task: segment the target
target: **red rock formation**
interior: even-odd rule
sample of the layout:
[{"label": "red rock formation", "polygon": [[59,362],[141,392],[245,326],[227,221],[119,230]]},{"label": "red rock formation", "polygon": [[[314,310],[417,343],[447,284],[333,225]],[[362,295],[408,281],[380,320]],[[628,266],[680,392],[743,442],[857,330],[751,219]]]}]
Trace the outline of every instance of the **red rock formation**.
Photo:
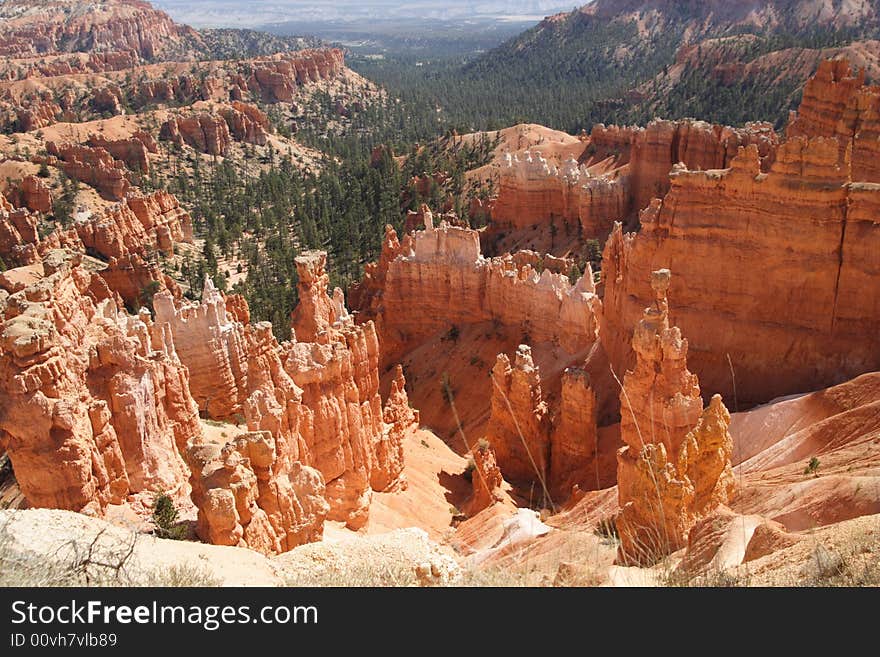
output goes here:
[{"label": "red rock formation", "polygon": [[[98,135],[91,135],[86,143],[89,147],[105,149],[114,158],[125,163],[127,167],[133,171],[141,173],[149,173],[148,147],[141,135],[152,142],[152,138],[145,133],[137,133],[130,139],[109,140]],[[153,152],[157,152],[153,141]]]},{"label": "red rock formation", "polygon": [[760,123],[747,124],[745,128],[739,129],[709,124],[701,121],[674,121],[654,120],[635,137],[632,148],[630,172],[633,198],[632,205],[633,210],[642,210],[654,197],[662,197],[670,188],[669,174],[675,164],[682,163],[690,170],[707,170],[722,169],[730,165],[741,146],[755,145],[759,154],[762,171],[767,171],[772,163],[778,139],[770,124]]},{"label": "red rock formation", "polygon": [[585,150],[580,159],[581,164],[587,159],[594,161],[609,158],[615,158],[619,164],[624,164],[629,161],[632,145],[642,128],[632,126],[606,125],[601,123],[593,126],[588,137],[582,134],[581,141],[587,144]]},{"label": "red rock formation", "polygon": [[[535,342],[556,343],[571,354],[589,348],[597,339],[598,322],[595,314],[600,306],[589,269],[574,287],[565,276],[546,269],[540,274],[528,264],[518,268],[512,257],[485,259],[480,253],[479,232],[451,226],[444,223],[439,228],[413,233],[398,247],[393,233],[387,233],[379,265],[369,270],[370,278],[356,290],[357,308],[365,317],[376,318],[381,338],[383,363],[394,363],[409,346],[436,334],[447,331],[450,325],[462,326],[483,321],[497,320],[506,326],[518,327]],[[554,322],[534,321],[543,317],[554,317]]]},{"label": "red rock formation", "polygon": [[36,217],[25,209],[15,209],[4,196],[0,193],[0,255],[7,266],[20,266],[35,263],[40,259],[37,249],[40,239],[38,232]]},{"label": "red rock formation", "polygon": [[329,519],[343,521],[356,529],[367,521],[371,490],[392,490],[404,486],[402,439],[418,420],[407,401],[402,375],[394,381],[384,412],[379,394],[379,346],[373,322],[356,326],[345,308],[341,291],[327,294],[326,253],[308,251],[297,258],[300,304],[294,314],[293,341],[278,346],[269,324],[243,325],[238,318],[248,315],[242,298],[230,304],[238,309],[234,317],[227,313],[227,301],[207,281],[201,304],[195,305],[173,300],[164,292],[155,296],[156,322],[172,334],[177,354],[192,373],[191,394],[210,416],[225,418],[242,412],[250,431],[269,431],[275,439],[278,456],[286,463],[299,461],[320,471],[326,483],[325,496],[330,505]]},{"label": "red rock formation", "polygon": [[798,110],[792,117],[786,130],[787,137],[804,136],[808,137],[831,136],[839,135],[848,139],[854,136],[851,131],[852,124],[848,125],[849,121],[843,122],[845,116],[853,108],[852,102],[865,85],[865,71],[852,71],[848,60],[825,60],[820,63],[814,76],[805,83],[801,104]]},{"label": "red rock formation", "polygon": [[252,72],[243,86],[267,102],[291,102],[295,97],[299,87],[307,83],[334,78],[341,72],[344,66],[344,55],[342,49],[325,49],[321,50],[307,50],[277,55],[267,58],[260,58],[250,62]]},{"label": "red rock formation", "polygon": [[268,116],[257,107],[235,100],[230,107],[222,107],[219,111],[226,121],[232,137],[237,141],[251,144],[262,145],[267,144],[267,136],[271,129]]},{"label": "red rock formation", "polygon": [[136,216],[148,237],[139,241],[141,248],[148,246],[153,246],[167,254],[171,254],[175,242],[193,243],[193,229],[191,216],[180,206],[178,199],[172,194],[161,190],[148,195],[129,195],[126,201],[126,205]]},{"label": "red rock formation", "polygon": [[187,370],[177,359],[167,333],[152,324],[147,313],[135,318],[119,310],[101,279],[84,270],[70,253],[55,251],[43,260],[43,279],[9,296],[0,339],[0,438],[13,463],[19,485],[31,506],[61,508],[98,513],[109,503],[120,503],[131,493],[163,491],[178,495],[187,493],[186,468],[178,451],[201,432],[195,406],[189,394]]},{"label": "red rock formation", "polygon": [[192,241],[192,222],[188,214],[182,209],[174,196],[162,190],[146,196],[129,196],[126,201],[85,218],[80,218],[71,229],[58,229],[41,239],[37,227],[37,218],[25,210],[14,210],[9,203],[0,204],[0,255],[6,263],[17,266],[39,262],[42,256],[53,249],[64,247],[80,252],[88,251],[108,260],[108,267],[99,273],[115,291],[132,307],[139,307],[144,300],[143,293],[167,289],[180,296],[178,286],[148,258],[149,252],[156,249],[171,253],[175,241]]},{"label": "red rock formation", "polygon": [[613,478],[604,459],[600,466],[598,448],[598,403],[587,372],[577,367],[566,368],[562,376],[560,399],[552,403],[544,399],[538,368],[534,366],[529,347],[520,344],[513,367],[505,354],[500,354],[492,373],[491,411],[486,437],[497,454],[498,464],[506,480],[520,486],[546,486],[549,499],[544,502],[551,506],[566,500],[575,488],[579,490],[596,490]]},{"label": "red rock formation", "polygon": [[587,372],[580,368],[570,367],[564,371],[562,378],[561,398],[558,412],[553,419],[553,428],[550,438],[550,450],[549,485],[553,499],[561,501],[567,498],[576,484],[580,490],[591,490],[600,488],[598,468],[596,464],[598,444],[597,430],[598,422],[598,404]]},{"label": "red rock formation", "polygon": [[680,161],[692,169],[718,169],[726,167],[741,145],[758,144],[765,170],[772,161],[777,139],[770,124],[750,124],[740,130],[691,120],[673,121],[654,120],[644,129],[597,126],[580,162],[571,159],[559,168],[545,160],[537,149],[526,151],[523,161],[509,153],[500,171],[498,196],[492,207],[492,230],[524,230],[539,225],[556,231],[565,236],[579,235],[584,238],[603,238],[610,232],[615,221],[623,221],[632,213],[644,207],[654,196],[662,196],[669,188],[669,171]]},{"label": "red rock formation", "polygon": [[98,272],[112,291],[120,296],[127,306],[131,308],[139,308],[146,303],[151,295],[158,291],[167,290],[176,298],[180,298],[182,293],[176,282],[161,271],[157,263],[147,261],[139,253],[129,253],[119,258],[109,257],[108,266]]},{"label": "red rock formation", "polygon": [[53,208],[51,193],[47,185],[40,178],[30,175],[24,177],[21,181],[10,194],[9,201],[15,206],[19,208],[25,208],[31,211],[47,214],[51,213]]},{"label": "red rock formation", "polygon": [[418,230],[426,229],[427,223],[431,223],[432,227],[434,226],[434,221],[432,212],[427,204],[422,203],[417,211],[409,210],[406,215],[404,226],[404,232],[408,234]]},{"label": "red rock formation", "polygon": [[387,274],[390,264],[401,251],[401,245],[396,232],[391,224],[387,224],[379,260],[374,263],[367,263],[364,267],[364,273],[361,281],[355,283],[349,291],[349,302],[353,308],[373,318],[378,317]]},{"label": "red rock formation", "polygon": [[[197,65],[200,73],[179,72],[183,67],[173,63],[157,80],[155,67],[135,65],[140,61],[135,53],[67,53],[56,55],[42,64],[33,59],[0,61],[0,126],[6,132],[30,131],[48,126],[60,120],[76,121],[120,115],[128,109],[137,112],[160,105],[191,105],[199,101],[222,103],[231,130],[240,134],[239,140],[261,144],[269,125],[252,104],[246,110],[233,104],[241,101],[293,103],[303,86],[338,77],[344,69],[343,53],[338,50],[304,50],[244,61],[204,62]],[[21,80],[44,76],[70,76],[70,84],[40,86],[35,90],[31,83],[22,84]],[[134,75],[81,76],[77,74],[130,69]],[[199,51],[195,49],[185,52],[180,60],[189,59]],[[196,127],[191,125],[186,128],[192,132]],[[225,105],[232,97],[233,105]],[[168,126],[170,136],[174,127]]]},{"label": "red rock formation", "polygon": [[72,144],[57,144],[50,140],[46,145],[47,153],[61,161],[59,165],[67,175],[94,187],[104,196],[111,200],[122,200],[130,187],[130,183],[125,172],[125,163],[115,159],[106,149]]},{"label": "red rock formation", "polygon": [[[327,483],[326,495],[331,507],[329,519],[343,521],[353,528],[360,528],[368,520],[375,443],[383,430],[381,401],[378,391],[379,350],[377,337],[372,322],[358,327],[348,323],[321,333],[318,342],[293,342],[284,344],[283,359],[285,370],[300,390],[302,403],[299,430],[308,452],[306,462],[321,471]],[[297,262],[301,284],[308,268],[314,271],[311,263]],[[308,292],[302,288],[301,300]]]},{"label": "red rock formation", "polygon": [[291,325],[297,340],[304,342],[315,342],[319,333],[325,332],[337,320],[336,311],[327,292],[330,277],[326,272],[326,252],[308,251],[296,258],[297,271],[299,276],[298,289],[300,293],[299,302],[291,317]]},{"label": "red rock formation", "polygon": [[239,322],[246,326],[250,321],[250,313],[248,304],[244,297],[240,295],[228,295],[225,297],[226,307],[226,311],[231,320]]},{"label": "red rock formation", "polygon": [[99,88],[93,91],[89,104],[97,112],[102,114],[106,113],[115,116],[122,114],[123,110],[122,93],[118,86],[114,85],[110,85]]},{"label": "red rock formation", "polygon": [[193,102],[206,99],[201,93],[200,86],[196,78],[191,75],[186,74],[175,77],[158,79],[140,79],[133,83],[130,94],[136,107],[143,108],[162,103],[183,102]]},{"label": "red rock formation", "polygon": [[670,326],[667,293],[671,277],[669,270],[658,270],[652,274],[651,284],[656,296],[655,303],[644,311],[644,317],[636,328],[632,343],[636,356],[636,368],[626,373],[621,394],[621,438],[626,445],[618,451],[618,494],[621,510],[616,523],[621,542],[619,553],[623,561],[651,562],[684,546],[690,528],[698,518],[716,506],[730,501],[734,486],[731,466],[732,440],[728,432],[730,417],[719,396],[715,395],[707,409],[703,411],[697,378],[687,370],[688,341],[682,338],[679,328]]},{"label": "red rock formation", "polygon": [[[42,77],[55,77],[69,75],[107,72],[134,68],[140,61],[138,55],[131,51],[96,52],[86,53],[79,52],[54,54],[50,59],[39,59],[27,58],[11,60],[6,68],[0,68],[0,77],[11,80],[18,80]],[[2,51],[4,45],[0,45]]]},{"label": "red rock formation", "polygon": [[847,157],[850,161],[850,179],[854,182],[880,183],[880,87],[865,85],[865,70],[853,72],[846,60],[829,60],[821,63],[815,75],[805,86],[802,103],[798,112],[792,119],[787,129],[788,137],[804,136],[811,137],[825,136],[838,138],[841,164],[845,167]]},{"label": "red rock formation", "polygon": [[93,5],[85,5],[56,0],[38,3],[24,2],[6,3],[10,12],[0,24],[0,53],[6,56],[33,57],[49,53],[83,51],[132,51],[144,59],[149,59],[180,55],[201,42],[197,33],[188,26],[175,24],[168,15],[139,0],[120,0]]},{"label": "red rock formation", "polygon": [[471,476],[472,494],[467,507],[467,514],[473,516],[504,498],[502,489],[503,481],[502,474],[497,464],[495,453],[490,444],[482,441],[471,451],[474,466]]},{"label": "red rock formation", "polygon": [[[585,192],[585,185],[594,185],[591,174],[572,158],[560,169],[543,158],[540,151],[525,151],[523,162],[515,155],[508,154],[500,175],[498,196],[492,207],[493,224],[521,230],[536,225],[554,225],[554,230],[577,234],[580,225],[579,214],[582,197],[592,197],[594,192]],[[594,226],[585,226],[585,233],[595,237]],[[619,193],[619,199],[623,202],[625,194]]]},{"label": "red rock formation", "polygon": [[225,445],[193,443],[188,450],[188,461],[192,469],[192,498],[199,510],[197,531],[201,539],[213,544],[246,547],[268,554],[284,552],[304,543],[321,539],[328,506],[323,496],[324,484],[320,473],[298,462],[288,463],[278,457],[276,442],[270,432],[246,432]]},{"label": "red rock formation", "polygon": [[54,124],[62,112],[62,108],[49,97],[30,98],[25,106],[17,108],[15,115],[14,125],[10,125],[10,121],[6,121],[8,128],[12,128],[17,132],[28,132]]},{"label": "red rock formation", "polygon": [[77,222],[76,230],[84,246],[105,258],[122,258],[130,254],[144,255],[148,250],[157,249],[169,254],[173,251],[173,242],[192,242],[192,219],[180,206],[175,196],[164,191],[158,191],[148,195],[131,195],[124,202]]},{"label": "red rock formation", "polygon": [[402,367],[397,364],[388,397],[383,408],[383,420],[387,427],[377,438],[374,449],[375,453],[375,462],[372,470],[370,484],[373,490],[382,491],[405,487],[403,440],[408,433],[419,427],[419,411],[410,407],[405,387],[405,381]]},{"label": "red rock formation", "polygon": [[181,145],[185,143],[200,152],[212,155],[225,155],[231,142],[231,138],[228,126],[224,119],[205,112],[201,112],[195,115],[187,117],[179,116],[170,119],[163,124],[160,130],[160,138]]},{"label": "red rock formation", "polygon": [[847,171],[838,165],[838,145],[833,139],[794,137],[781,146],[770,172],[762,175],[756,147],[745,148],[726,171],[692,172],[680,169],[672,173],[670,194],[641,213],[642,232],[625,235],[618,228],[607,243],[603,259],[604,303],[606,321],[603,340],[618,373],[630,362],[628,351],[629,331],[651,294],[644,282],[652,268],[674,264],[682,274],[673,283],[673,293],[681,302],[675,318],[692,343],[691,364],[707,390],[720,391],[729,399],[734,395],[734,376],[739,404],[753,404],[786,394],[813,389],[848,376],[880,368],[872,337],[880,325],[880,300],[873,285],[865,285],[877,268],[875,255],[880,232],[872,219],[880,191],[873,183],[847,184]]},{"label": "red rock formation", "polygon": [[214,286],[210,278],[206,278],[200,304],[182,301],[176,305],[172,295],[166,291],[155,295],[153,301],[156,324],[169,326],[178,355],[190,371],[190,391],[200,410],[217,419],[229,419],[243,411],[243,404],[246,397],[247,343],[242,324],[235,323],[227,316],[225,299]]},{"label": "red rock formation", "polygon": [[513,365],[506,354],[499,354],[491,375],[493,385],[491,411],[486,438],[495,452],[500,469],[506,480],[519,484],[535,482],[544,488],[548,478],[550,455],[550,426],[547,406],[542,397],[540,374],[532,359],[530,346],[520,344]]}]

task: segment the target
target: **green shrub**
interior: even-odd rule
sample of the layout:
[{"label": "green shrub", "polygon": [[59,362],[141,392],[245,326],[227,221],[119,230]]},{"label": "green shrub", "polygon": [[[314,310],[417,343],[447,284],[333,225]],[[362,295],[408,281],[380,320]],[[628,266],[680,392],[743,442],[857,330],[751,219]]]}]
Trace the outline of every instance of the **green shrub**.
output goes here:
[{"label": "green shrub", "polygon": [[183,540],[186,536],[187,530],[186,525],[178,523],[178,513],[173,501],[167,494],[162,493],[157,495],[154,501],[152,518],[156,528],[153,533],[160,538],[176,540]]}]

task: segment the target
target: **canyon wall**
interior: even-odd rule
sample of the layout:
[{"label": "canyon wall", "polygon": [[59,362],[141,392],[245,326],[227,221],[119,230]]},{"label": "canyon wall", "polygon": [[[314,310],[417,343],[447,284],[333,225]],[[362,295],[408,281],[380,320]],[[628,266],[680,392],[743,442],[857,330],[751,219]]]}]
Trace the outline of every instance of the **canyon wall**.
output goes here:
[{"label": "canyon wall", "polygon": [[124,201],[97,212],[81,214],[70,228],[59,228],[44,237],[39,236],[38,216],[24,209],[16,209],[0,195],[0,257],[8,266],[22,266],[39,262],[44,254],[61,247],[103,258],[109,263],[100,273],[112,290],[131,306],[139,307],[144,289],[168,289],[179,297],[179,288],[149,257],[152,250],[171,255],[175,242],[192,242],[192,219],[173,195],[162,190],[148,195],[130,194]]},{"label": "canyon wall", "polygon": [[[589,268],[574,286],[566,276],[545,269],[540,273],[530,265],[517,266],[512,256],[487,259],[480,254],[479,232],[468,229],[450,226],[444,222],[438,227],[416,232],[399,242],[392,230],[387,230],[381,258],[376,267],[371,267],[364,283],[351,293],[364,317],[376,319],[382,346],[383,363],[395,363],[404,351],[428,337],[447,330],[452,326],[495,320],[507,326],[517,326],[530,337],[529,343],[542,342],[554,343],[573,354],[589,348],[597,339],[599,302]],[[548,317],[555,318],[552,322],[542,321]]]},{"label": "canyon wall", "polygon": [[166,492],[177,497],[188,494],[187,469],[180,455],[189,440],[201,434],[196,407],[189,393],[187,369],[178,361],[169,333],[152,322],[148,312],[132,317],[118,307],[104,281],[80,266],[78,256],[65,251],[47,253],[33,283],[8,289],[2,304],[5,310],[0,341],[0,438],[12,461],[17,480],[30,505],[99,513],[110,503],[119,504],[130,495],[145,492]]},{"label": "canyon wall", "polygon": [[539,147],[526,151],[522,160],[515,154],[508,154],[499,171],[498,195],[492,206],[492,230],[525,230],[536,226],[570,235],[604,240],[616,221],[622,221],[647,205],[652,198],[664,195],[669,188],[669,171],[679,162],[694,170],[720,169],[728,166],[740,146],[754,144],[758,147],[764,170],[771,164],[778,139],[770,124],[749,124],[742,128],[725,127],[692,120],[671,121],[654,120],[646,128],[627,128],[599,125],[594,128],[580,163],[572,158],[559,168],[542,158]]},{"label": "canyon wall", "polygon": [[[109,63],[102,69],[94,54],[88,62],[81,61],[79,54],[55,62],[55,68],[33,67],[31,60],[25,60],[5,74],[0,65],[0,128],[9,131],[26,132],[49,126],[58,121],[84,121],[119,115],[131,110],[141,112],[163,105],[175,107],[209,101],[224,104],[223,115],[232,131],[241,135],[238,140],[250,143],[261,143],[268,122],[263,122],[255,103],[294,103],[301,95],[303,87],[339,77],[345,69],[344,54],[341,49],[316,49],[297,51],[238,61],[205,61],[198,64],[198,74],[178,63],[172,64],[159,77],[154,67]],[[22,68],[32,70],[31,78],[38,79],[44,75],[71,76],[69,85],[23,83],[19,78]],[[85,76],[90,66],[104,73]],[[73,66],[66,72],[64,64],[68,59]],[[133,71],[133,75],[123,75],[125,69]]]},{"label": "canyon wall", "polygon": [[104,51],[132,51],[145,60],[185,53],[190,48],[201,43],[198,34],[188,26],[175,24],[167,14],[152,7],[149,3],[138,0],[119,0],[115,2],[79,6],[51,0],[38,5],[10,6],[11,14],[0,23],[0,53],[8,57],[26,57],[87,50]]},{"label": "canyon wall", "polygon": [[846,167],[845,158],[850,160],[850,179],[854,182],[880,183],[880,95],[880,87],[865,85],[865,70],[853,71],[846,60],[828,60],[821,63],[816,73],[805,85],[803,99],[798,112],[794,113],[786,131],[788,137],[804,136],[809,137],[832,136],[838,139],[841,164]]},{"label": "canyon wall", "polygon": [[880,188],[870,183],[850,183],[846,163],[839,163],[837,139],[794,137],[781,146],[769,173],[763,174],[757,147],[743,148],[727,170],[699,172],[678,168],[671,175],[671,192],[641,212],[641,232],[625,234],[617,227],[605,247],[602,276],[605,284],[603,341],[618,372],[631,363],[628,347],[632,327],[651,297],[649,272],[659,267],[674,267],[678,273],[671,290],[679,303],[673,319],[691,339],[691,365],[708,391],[720,392],[740,405],[760,403],[781,395],[815,389],[880,367],[876,338],[880,322],[880,292],[867,282],[878,274],[877,250],[880,237],[875,211]]},{"label": "canyon wall", "polygon": [[627,234],[617,227],[606,244],[603,261],[605,324],[602,339],[618,372],[633,362],[628,348],[632,327],[651,298],[649,272],[659,267],[673,267],[678,273],[671,291],[680,302],[673,319],[691,339],[690,365],[701,378],[704,390],[721,393],[741,406],[764,402],[778,396],[825,387],[880,367],[876,336],[880,320],[880,298],[872,281],[880,269],[876,255],[880,237],[875,214],[880,192],[875,173],[878,125],[878,94],[876,88],[865,86],[863,73],[853,73],[845,60],[824,62],[805,88],[803,104],[788,126],[786,142],[779,146],[769,170],[758,146],[742,148],[724,171],[694,171],[679,166],[670,174],[670,191],[640,213],[641,232]]}]

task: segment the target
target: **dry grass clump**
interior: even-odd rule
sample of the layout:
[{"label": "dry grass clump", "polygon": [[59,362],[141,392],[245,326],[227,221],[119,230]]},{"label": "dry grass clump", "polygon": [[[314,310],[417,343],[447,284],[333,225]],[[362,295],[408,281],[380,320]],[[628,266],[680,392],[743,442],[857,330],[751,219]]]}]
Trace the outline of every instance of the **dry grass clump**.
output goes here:
[{"label": "dry grass clump", "polygon": [[185,587],[218,586],[222,583],[202,566],[178,564],[143,572],[134,556],[136,546],[141,537],[133,532],[124,538],[115,538],[102,529],[87,543],[73,539],[65,543],[49,556],[23,552],[14,548],[8,521],[0,525],[0,587],[125,587],[130,586]]},{"label": "dry grass clump", "polygon": [[415,568],[410,564],[402,563],[387,563],[363,561],[355,559],[343,565],[325,568],[301,568],[286,574],[285,581],[286,585],[292,587],[407,587],[420,586]]},{"label": "dry grass clump", "polygon": [[864,535],[835,549],[829,549],[818,543],[813,549],[810,561],[804,565],[794,585],[812,587],[880,587],[880,542],[874,533]]}]

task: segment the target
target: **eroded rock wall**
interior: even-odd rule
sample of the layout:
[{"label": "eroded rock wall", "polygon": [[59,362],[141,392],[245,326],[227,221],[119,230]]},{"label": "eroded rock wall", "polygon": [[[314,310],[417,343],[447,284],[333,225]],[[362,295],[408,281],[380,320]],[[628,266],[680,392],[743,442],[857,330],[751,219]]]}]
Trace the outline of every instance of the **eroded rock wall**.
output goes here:
[{"label": "eroded rock wall", "polygon": [[201,434],[196,407],[189,393],[187,369],[178,360],[168,333],[151,322],[148,312],[134,317],[120,310],[103,280],[79,266],[77,255],[56,250],[45,257],[38,280],[7,296],[0,345],[1,392],[0,399],[0,437],[10,456],[21,488],[30,505],[99,513],[110,503],[122,503],[130,494],[164,492],[179,496],[188,494],[187,469],[180,455],[189,440]]}]

